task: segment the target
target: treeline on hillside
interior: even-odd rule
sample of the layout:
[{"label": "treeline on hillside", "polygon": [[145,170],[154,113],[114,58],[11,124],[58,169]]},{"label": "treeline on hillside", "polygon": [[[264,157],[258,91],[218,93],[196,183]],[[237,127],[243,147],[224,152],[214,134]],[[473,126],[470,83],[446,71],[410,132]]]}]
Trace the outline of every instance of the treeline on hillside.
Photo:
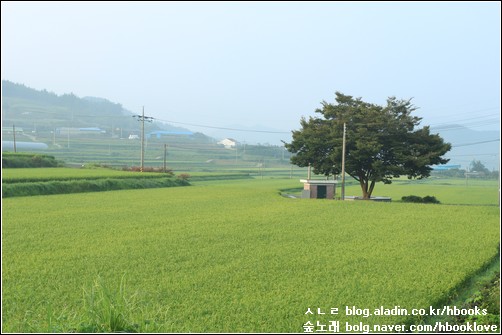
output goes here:
[{"label": "treeline on hillside", "polygon": [[449,169],[451,170],[437,171],[432,171],[430,176],[436,177],[459,178],[467,178],[488,179],[499,179],[499,171],[475,172],[469,172],[464,169]]},{"label": "treeline on hillside", "polygon": [[285,150],[284,146],[268,145],[246,145],[244,146],[242,145],[238,148],[249,155],[269,157],[274,157],[272,158],[280,159],[289,160],[291,156],[291,153]]},{"label": "treeline on hillside", "polygon": [[80,112],[98,114],[102,116],[106,115],[111,116],[115,115],[116,116],[123,115],[123,108],[121,104],[111,102],[105,99],[92,97],[80,98],[72,93],[69,94],[57,95],[44,89],[40,91],[30,88],[29,88],[22,84],[17,84],[9,81],[3,80],[2,85],[3,92],[2,93],[3,97],[17,98],[34,101],[47,105],[56,105],[70,109],[74,109]]},{"label": "treeline on hillside", "polygon": [[491,179],[499,179],[499,171],[495,170],[491,171],[487,168],[485,166],[482,162],[477,160],[473,160],[470,164],[468,170],[458,168],[446,170],[432,171],[431,176],[441,177],[460,178],[468,178]]},{"label": "treeline on hillside", "polygon": [[[40,91],[2,79],[2,105],[3,123],[36,131],[53,130],[57,127],[72,127],[76,128],[97,127],[105,130],[110,133],[119,128],[127,131],[139,129],[138,122],[132,118],[133,113],[127,110],[119,103],[114,103],[106,99],[97,97],[87,97],[81,98],[72,93],[60,95],[44,90]],[[145,125],[147,130],[187,130],[182,128],[176,127],[162,123],[156,122]]]}]

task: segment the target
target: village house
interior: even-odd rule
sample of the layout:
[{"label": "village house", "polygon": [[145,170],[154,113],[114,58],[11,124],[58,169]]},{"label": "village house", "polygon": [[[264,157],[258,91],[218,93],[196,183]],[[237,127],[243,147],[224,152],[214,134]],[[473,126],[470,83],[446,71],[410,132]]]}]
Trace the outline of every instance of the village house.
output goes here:
[{"label": "village house", "polygon": [[223,146],[227,149],[235,148],[238,143],[237,141],[231,138],[226,138],[216,143],[218,144],[225,145]]}]

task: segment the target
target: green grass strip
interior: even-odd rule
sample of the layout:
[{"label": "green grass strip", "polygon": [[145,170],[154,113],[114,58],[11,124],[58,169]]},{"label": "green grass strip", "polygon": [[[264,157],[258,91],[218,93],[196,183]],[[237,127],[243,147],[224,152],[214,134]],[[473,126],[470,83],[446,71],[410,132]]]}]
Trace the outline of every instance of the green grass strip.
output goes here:
[{"label": "green grass strip", "polygon": [[109,178],[105,179],[83,180],[60,181],[38,182],[22,183],[4,184],[2,187],[2,198],[25,196],[44,195],[63,194],[89,192],[111,191],[111,190],[134,189],[157,188],[167,187],[184,186],[189,185],[188,181],[177,179],[165,178],[135,179],[115,179]]}]

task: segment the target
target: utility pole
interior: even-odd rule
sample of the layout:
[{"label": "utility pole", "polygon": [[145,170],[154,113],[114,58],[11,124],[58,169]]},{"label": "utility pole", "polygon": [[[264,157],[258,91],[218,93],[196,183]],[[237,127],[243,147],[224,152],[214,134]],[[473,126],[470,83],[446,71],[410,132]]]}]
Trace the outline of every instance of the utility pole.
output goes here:
[{"label": "utility pole", "polygon": [[345,194],[345,157],[346,137],[346,123],[344,123],[343,126],[343,132],[342,151],[342,164],[341,171],[342,177],[341,184],[342,182],[341,189],[341,200],[344,200]]},{"label": "utility pole", "polygon": [[163,170],[165,174],[166,172],[166,168],[167,152],[167,144],[164,144],[164,161]]},{"label": "utility pole", "polygon": [[133,117],[137,118],[137,120],[142,122],[141,131],[141,164],[140,171],[143,172],[144,168],[144,121],[151,122],[153,121],[153,117],[145,117],[144,112],[144,107],[143,105],[142,111],[142,115],[133,115]]},{"label": "utility pole", "polygon": [[13,148],[15,153],[17,152],[16,141],[16,133],[15,126],[13,123]]}]

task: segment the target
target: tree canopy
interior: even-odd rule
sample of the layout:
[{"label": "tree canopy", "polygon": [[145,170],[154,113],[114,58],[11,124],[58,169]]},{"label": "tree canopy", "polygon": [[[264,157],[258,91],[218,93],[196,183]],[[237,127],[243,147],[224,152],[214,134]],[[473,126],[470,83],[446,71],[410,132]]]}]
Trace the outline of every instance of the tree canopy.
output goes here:
[{"label": "tree canopy", "polygon": [[491,174],[491,171],[487,168],[485,166],[481,161],[477,160],[473,160],[470,164],[470,171],[473,172],[477,172],[483,175],[485,175],[487,176]]},{"label": "tree canopy", "polygon": [[418,129],[421,118],[411,115],[417,108],[408,100],[400,100],[390,96],[385,106],[365,102],[358,98],[336,92],[336,105],[322,101],[322,108],[315,111],[323,116],[300,119],[301,129],[292,131],[292,143],[284,143],[288,151],[295,154],[290,160],[294,164],[303,167],[311,165],[315,174],[336,175],[341,173],[343,128],[346,124],[345,172],[360,183],[363,199],[369,199],[377,182],[390,184],[393,178],[404,176],[420,179],[429,176],[432,170],[431,165],[448,163],[448,159],[441,157],[451,149],[451,144],[447,143],[437,134],[431,134],[428,125]]}]

